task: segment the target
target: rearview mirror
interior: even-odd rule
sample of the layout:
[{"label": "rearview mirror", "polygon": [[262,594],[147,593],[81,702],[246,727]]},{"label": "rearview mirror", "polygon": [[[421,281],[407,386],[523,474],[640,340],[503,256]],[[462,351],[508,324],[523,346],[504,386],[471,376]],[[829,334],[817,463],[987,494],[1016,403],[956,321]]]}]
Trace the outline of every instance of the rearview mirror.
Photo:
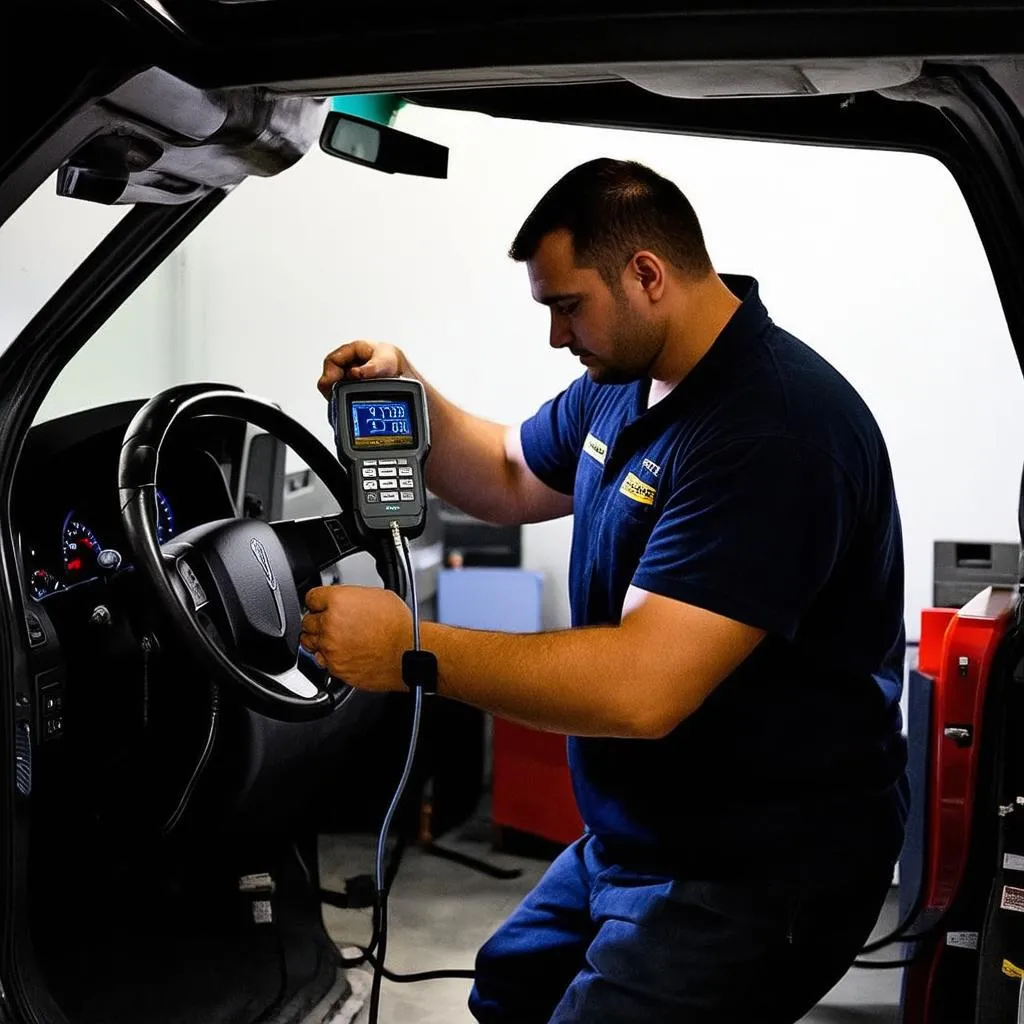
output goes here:
[{"label": "rearview mirror", "polygon": [[330,155],[387,173],[397,173],[436,178],[447,178],[448,152],[447,147],[350,114],[333,111],[328,114],[320,140],[321,149]]}]

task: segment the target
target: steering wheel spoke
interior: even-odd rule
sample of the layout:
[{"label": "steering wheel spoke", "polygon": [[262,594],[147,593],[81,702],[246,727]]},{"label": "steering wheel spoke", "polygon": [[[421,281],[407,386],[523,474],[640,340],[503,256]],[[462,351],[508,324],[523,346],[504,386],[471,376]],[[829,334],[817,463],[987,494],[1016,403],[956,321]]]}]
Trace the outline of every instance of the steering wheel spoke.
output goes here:
[{"label": "steering wheel spoke", "polygon": [[327,691],[332,693],[335,706],[353,691],[340,680],[331,679],[326,671],[319,668],[314,661],[300,652],[295,665],[291,669],[269,675],[280,688],[297,697],[309,699],[316,696],[318,692]]},{"label": "steering wheel spoke", "polygon": [[287,555],[300,597],[304,598],[309,589],[320,585],[322,572],[343,559],[364,549],[355,538],[355,531],[347,521],[348,517],[342,513],[328,516],[276,522],[271,524]]}]

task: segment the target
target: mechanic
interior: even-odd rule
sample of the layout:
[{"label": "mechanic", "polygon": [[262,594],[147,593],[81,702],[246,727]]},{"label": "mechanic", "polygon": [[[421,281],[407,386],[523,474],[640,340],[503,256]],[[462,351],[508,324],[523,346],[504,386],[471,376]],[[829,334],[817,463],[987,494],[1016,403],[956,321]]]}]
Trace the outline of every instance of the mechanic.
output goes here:
[{"label": "mechanic", "polygon": [[[570,583],[573,629],[531,635],[501,634],[424,624],[422,644],[439,658],[439,693],[527,725],[566,734],[575,792],[586,828],[479,953],[470,1008],[483,1022],[796,1022],[841,978],[877,920],[901,845],[907,798],[899,705],[904,659],[902,537],[888,455],[878,426],[856,391],[833,367],[769,318],[754,280],[715,273],[693,208],[675,185],[638,163],[599,159],[575,168],[550,189],[524,223],[509,255],[527,265],[533,298],[550,308],[550,345],[579,357],[587,372],[515,430],[472,416],[427,386],[434,447],[426,469],[432,491],[474,516],[500,523],[528,523],[574,514]],[[366,690],[403,690],[399,657],[410,641],[410,612],[392,592],[343,586],[316,589],[308,595],[302,642],[332,674]],[[398,347],[357,340],[327,355],[319,387],[325,396],[339,379],[417,374]]]}]

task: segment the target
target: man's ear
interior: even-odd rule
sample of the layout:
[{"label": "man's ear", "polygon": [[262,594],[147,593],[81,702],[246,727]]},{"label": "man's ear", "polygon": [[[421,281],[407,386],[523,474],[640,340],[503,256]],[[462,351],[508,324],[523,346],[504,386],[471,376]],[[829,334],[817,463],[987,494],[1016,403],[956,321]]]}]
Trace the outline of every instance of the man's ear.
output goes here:
[{"label": "man's ear", "polygon": [[636,253],[628,265],[625,272],[628,278],[632,279],[632,283],[641,290],[649,301],[653,303],[660,301],[664,294],[667,277],[667,271],[664,263],[659,257],[648,251],[644,250]]}]

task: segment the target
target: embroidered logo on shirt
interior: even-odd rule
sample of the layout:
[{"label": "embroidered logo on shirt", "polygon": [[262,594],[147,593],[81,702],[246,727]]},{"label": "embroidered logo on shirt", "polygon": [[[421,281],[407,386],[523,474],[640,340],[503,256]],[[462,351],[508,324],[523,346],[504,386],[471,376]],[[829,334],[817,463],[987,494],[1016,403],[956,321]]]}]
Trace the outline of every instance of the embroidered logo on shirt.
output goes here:
[{"label": "embroidered logo on shirt", "polygon": [[584,443],[584,451],[602,465],[604,465],[607,452],[607,445],[592,435],[588,433]]},{"label": "embroidered logo on shirt", "polygon": [[619,489],[621,493],[639,503],[646,505],[653,505],[656,494],[656,488],[644,482],[631,472],[627,475]]},{"label": "embroidered logo on shirt", "polygon": [[661,466],[655,463],[651,460],[645,457],[642,462],[642,468],[656,478],[660,475]]}]

